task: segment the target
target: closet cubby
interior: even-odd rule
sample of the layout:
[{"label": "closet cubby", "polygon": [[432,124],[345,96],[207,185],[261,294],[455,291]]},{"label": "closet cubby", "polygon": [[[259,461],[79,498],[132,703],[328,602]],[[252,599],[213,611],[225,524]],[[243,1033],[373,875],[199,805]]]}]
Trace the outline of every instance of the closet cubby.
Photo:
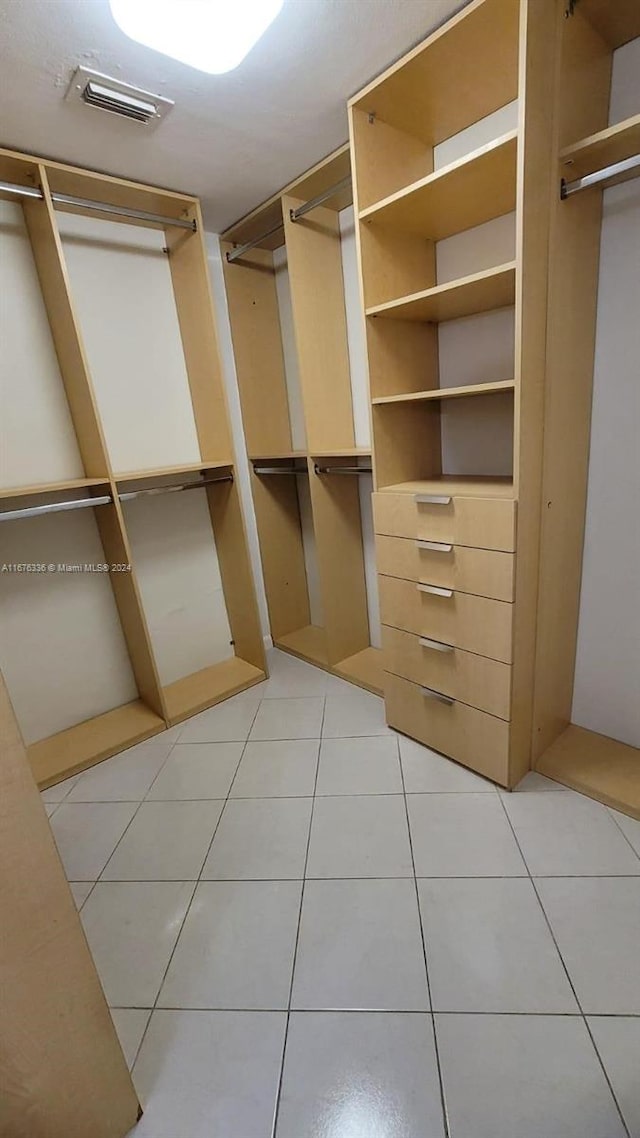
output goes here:
[{"label": "closet cubby", "polygon": [[[350,280],[347,247],[353,239],[345,212],[351,204],[349,151],[344,147],[223,234],[221,247],[247,450],[253,467],[252,482],[272,636],[277,646],[375,691],[382,690],[370,505],[365,486],[370,455],[366,372],[361,345],[355,342],[362,326],[350,329],[344,290],[358,287],[355,270]],[[296,220],[292,214],[337,185],[339,189]],[[240,253],[242,246],[258,238],[258,244]]]},{"label": "closet cubby", "polygon": [[264,679],[264,651],[239,497],[218,351],[198,199],[13,153],[0,152],[0,233],[3,294],[12,300],[2,311],[6,364],[2,376],[3,414],[0,474],[2,667],[38,782],[45,787]]}]

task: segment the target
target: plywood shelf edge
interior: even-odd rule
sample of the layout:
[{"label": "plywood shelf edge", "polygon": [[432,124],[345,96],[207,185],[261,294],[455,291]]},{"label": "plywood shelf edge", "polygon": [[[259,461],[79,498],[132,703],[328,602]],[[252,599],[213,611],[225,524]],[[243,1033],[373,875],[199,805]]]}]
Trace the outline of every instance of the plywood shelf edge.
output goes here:
[{"label": "plywood shelf edge", "polygon": [[483,383],[447,388],[439,388],[431,390],[388,396],[377,397],[372,399],[373,405],[381,405],[397,403],[407,403],[471,397],[493,394],[515,390],[515,382],[512,380],[489,383]]},{"label": "plywood shelf edge", "polygon": [[561,150],[559,156],[563,173],[569,181],[578,178],[637,154],[640,150],[640,113],[585,138]]},{"label": "plywood shelf edge", "polygon": [[391,300],[366,309],[366,317],[380,317],[411,320],[440,322],[460,316],[507,306],[514,303],[516,262],[510,261],[492,268],[427,289]]}]

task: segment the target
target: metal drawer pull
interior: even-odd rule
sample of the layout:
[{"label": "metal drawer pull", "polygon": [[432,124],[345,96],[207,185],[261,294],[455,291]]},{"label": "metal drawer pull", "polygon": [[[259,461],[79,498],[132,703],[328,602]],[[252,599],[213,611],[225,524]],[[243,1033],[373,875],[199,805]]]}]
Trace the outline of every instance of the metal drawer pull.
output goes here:
[{"label": "metal drawer pull", "polygon": [[450,706],[456,702],[454,699],[432,689],[425,687],[421,687],[422,694],[428,698],[436,700]]},{"label": "metal drawer pull", "polygon": [[440,642],[435,641],[427,638],[421,637],[419,641],[420,646],[438,651],[440,652],[449,653],[454,651],[454,646]]},{"label": "metal drawer pull", "polygon": [[453,597],[453,590],[438,587],[426,584],[419,583],[415,586],[419,591],[445,597]]},{"label": "metal drawer pull", "polygon": [[440,552],[451,552],[454,545],[423,540],[416,540],[415,544],[419,549],[423,549]]},{"label": "metal drawer pull", "polygon": [[442,496],[427,494],[421,494],[419,493],[414,495],[414,502],[417,504],[427,504],[446,505],[450,503],[452,499],[451,496]]}]

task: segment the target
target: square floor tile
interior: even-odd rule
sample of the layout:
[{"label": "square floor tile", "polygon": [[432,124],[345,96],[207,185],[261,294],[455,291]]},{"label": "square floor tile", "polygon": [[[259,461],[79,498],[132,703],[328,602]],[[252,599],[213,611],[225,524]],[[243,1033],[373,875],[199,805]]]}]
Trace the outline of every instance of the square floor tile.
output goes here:
[{"label": "square floor tile", "polygon": [[228,800],[202,873],[204,879],[248,880],[303,879],[313,798],[270,799],[242,799]]},{"label": "square floor tile", "polygon": [[298,1009],[428,1010],[429,1006],[423,948],[414,882],[406,880],[380,881],[307,881],[305,885],[291,1007]]},{"label": "square floor tile", "polygon": [[639,857],[640,857],[640,821],[617,811],[610,809],[609,813],[623,833]]},{"label": "square floor tile", "polygon": [[541,792],[554,791],[566,792],[568,788],[562,784],[548,778],[540,773],[533,771],[529,771],[513,790],[509,791],[501,788],[500,793],[507,797],[511,794],[529,793],[537,791]]},{"label": "square floor tile", "polygon": [[306,697],[302,698],[272,699],[264,700],[259,709],[252,727],[250,736],[250,740],[320,739],[324,706],[324,697]]},{"label": "square floor tile", "polygon": [[79,881],[93,881],[97,879],[138,808],[138,803],[64,803],[59,806],[51,820],[51,827],[68,880]]},{"label": "square floor tile", "polygon": [[596,878],[537,879],[536,884],[560,950],[584,1012],[594,1014],[640,1014],[640,878]]},{"label": "square floor tile", "polygon": [[187,1008],[286,1009],[288,1005],[302,887],[299,882],[202,882],[198,887],[158,1000],[158,1006]]},{"label": "square floor tile", "polygon": [[243,751],[244,744],[239,742],[200,744],[176,744],[163,769],[153,785],[147,797],[149,801],[168,800],[184,800],[223,799],[227,796]]},{"label": "square floor tile", "polygon": [[269,678],[263,686],[262,698],[292,698],[297,697],[324,696],[328,678],[327,673],[295,657],[275,649],[268,652],[267,659]]},{"label": "square floor tile", "polygon": [[329,692],[326,698],[326,707],[322,733],[324,738],[342,738],[362,736],[392,735],[391,729],[386,725],[384,702],[381,698],[352,685],[350,690],[340,694]]},{"label": "square floor tile", "polygon": [[451,1138],[626,1138],[616,1107],[583,1020],[579,1017],[565,1016],[436,1015],[436,1029]]},{"label": "square floor tile", "polygon": [[108,1003],[115,1007],[152,1007],[155,1000],[194,890],[192,882],[98,882],[82,910],[81,917],[87,938]]},{"label": "square floor tile", "polygon": [[312,796],[314,792],[319,744],[317,740],[304,740],[255,741],[247,744],[230,793],[233,798]]},{"label": "square floor tile", "polygon": [[93,888],[95,882],[91,881],[81,882],[69,882],[70,887],[77,909],[80,910]]},{"label": "square floor tile", "polygon": [[174,801],[170,802],[146,802],[141,805],[132,823],[103,871],[102,880],[186,880],[198,878],[224,805],[221,801]]},{"label": "square floor tile", "polygon": [[165,762],[172,747],[172,743],[149,743],[136,746],[102,762],[82,773],[67,797],[67,802],[82,802],[139,801],[143,799]]},{"label": "square floor tile", "polygon": [[462,766],[424,746],[416,741],[403,736],[398,736],[406,793],[466,792],[485,792],[495,794],[496,789],[494,784]]},{"label": "square floor tile", "polygon": [[341,739],[323,739],[321,747],[316,794],[321,795],[347,795],[404,793],[399,761],[397,739],[390,736],[371,736]]},{"label": "square floor tile", "polygon": [[483,1012],[580,1013],[540,905],[530,880],[521,878],[420,880],[418,884],[430,980],[433,1010],[459,1012]]},{"label": "square floor tile", "polygon": [[292,1013],[289,1024],[276,1138],[297,1138],[348,1135],[361,1138],[444,1138],[443,1116],[431,1018],[424,1014],[317,1012],[313,1013]]},{"label": "square floor tile", "polygon": [[603,1062],[630,1134],[630,1138],[640,1138],[640,1018],[624,1017],[589,1017],[589,1026],[594,1038],[596,1047]]},{"label": "square floor tile", "polygon": [[416,873],[418,877],[455,877],[526,876],[527,872],[498,795],[462,793],[410,794],[407,799]]},{"label": "square floor tile", "polygon": [[58,803],[64,800],[79,778],[81,774],[76,774],[42,791],[41,794],[42,800],[46,803]]},{"label": "square floor tile", "polygon": [[260,696],[254,694],[250,690],[223,702],[189,719],[184,726],[179,737],[179,744],[246,741],[260,703]]},{"label": "square floor tile", "polygon": [[597,802],[572,792],[561,794],[537,793],[504,796],[503,800],[529,870],[533,875],[546,876],[640,874],[640,860],[636,856],[606,808]]},{"label": "square floor tile", "polygon": [[134,1068],[134,1078],[145,1112],[129,1138],[271,1138],[286,1025],[286,1013],[155,1011]]},{"label": "square floor tile", "polygon": [[361,795],[316,798],[314,808],[306,876],[310,878],[356,878],[413,877],[413,869],[404,795]]},{"label": "square floor tile", "polygon": [[150,1009],[139,1009],[133,1008],[119,1009],[113,1008],[110,1013],[128,1066],[131,1071],[151,1014]]}]

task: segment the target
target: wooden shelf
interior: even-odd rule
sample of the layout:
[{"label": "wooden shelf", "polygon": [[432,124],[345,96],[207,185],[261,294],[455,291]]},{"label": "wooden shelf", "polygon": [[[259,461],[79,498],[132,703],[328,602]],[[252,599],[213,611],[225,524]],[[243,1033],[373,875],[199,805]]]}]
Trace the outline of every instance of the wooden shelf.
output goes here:
[{"label": "wooden shelf", "polygon": [[640,820],[640,750],[617,741],[571,724],[543,754],[536,765],[536,770],[548,777],[633,817]]},{"label": "wooden shelf", "polygon": [[381,649],[370,646],[335,665],[333,670],[337,675],[378,695],[383,696],[383,653]]},{"label": "wooden shelf", "polygon": [[517,131],[514,130],[445,167],[419,180],[360,212],[360,221],[375,222],[388,228],[417,233],[437,241],[515,210],[516,198]]},{"label": "wooden shelf", "polygon": [[513,380],[488,383],[481,383],[457,387],[445,388],[373,398],[371,402],[375,405],[399,403],[408,403],[463,398],[515,390],[515,384]]},{"label": "wooden shelf", "polygon": [[368,457],[371,455],[371,447],[353,447],[349,448],[340,448],[331,450],[313,451],[311,457],[316,458],[327,458]]},{"label": "wooden shelf", "polygon": [[170,476],[197,473],[208,470],[227,469],[233,465],[233,460],[223,461],[204,461],[194,464],[189,464],[159,468],[146,469],[121,473],[114,473],[113,477],[116,482],[120,482],[140,480],[148,480]]},{"label": "wooden shelf", "polygon": [[43,494],[101,486],[109,486],[108,475],[103,478],[87,478],[23,486],[0,490],[0,499]]},{"label": "wooden shelf", "polygon": [[640,113],[583,139],[560,151],[559,158],[565,178],[569,181],[580,178],[587,174],[621,161],[640,152]]},{"label": "wooden shelf", "polygon": [[416,494],[417,493],[436,494],[467,497],[498,498],[512,499],[514,495],[514,487],[512,479],[497,477],[481,477],[443,475],[439,477],[425,480],[412,481],[379,487],[380,492]]},{"label": "wooden shelf", "polygon": [[36,781],[40,789],[44,789],[120,751],[155,735],[165,729],[165,722],[142,701],[138,700],[119,707],[30,745],[27,750],[30,764]]},{"label": "wooden shelf", "polygon": [[237,693],[262,681],[266,678],[265,672],[238,657],[233,657],[227,660],[195,672],[163,688],[169,722],[175,724]]},{"label": "wooden shelf", "polygon": [[307,457],[307,452],[303,450],[292,450],[290,451],[283,451],[275,453],[270,453],[250,454],[249,458],[251,462],[264,461],[268,461],[287,460]]},{"label": "wooden shelf", "polygon": [[366,315],[401,320],[424,322],[442,322],[477,313],[513,305],[515,301],[515,262],[509,262],[503,265],[375,306],[366,310]]},{"label": "wooden shelf", "polygon": [[629,41],[640,36],[640,7],[636,0],[581,0],[580,11],[614,50]]},{"label": "wooden shelf", "polygon": [[325,630],[315,625],[308,625],[283,636],[274,641],[276,647],[326,669],[328,665]]}]

